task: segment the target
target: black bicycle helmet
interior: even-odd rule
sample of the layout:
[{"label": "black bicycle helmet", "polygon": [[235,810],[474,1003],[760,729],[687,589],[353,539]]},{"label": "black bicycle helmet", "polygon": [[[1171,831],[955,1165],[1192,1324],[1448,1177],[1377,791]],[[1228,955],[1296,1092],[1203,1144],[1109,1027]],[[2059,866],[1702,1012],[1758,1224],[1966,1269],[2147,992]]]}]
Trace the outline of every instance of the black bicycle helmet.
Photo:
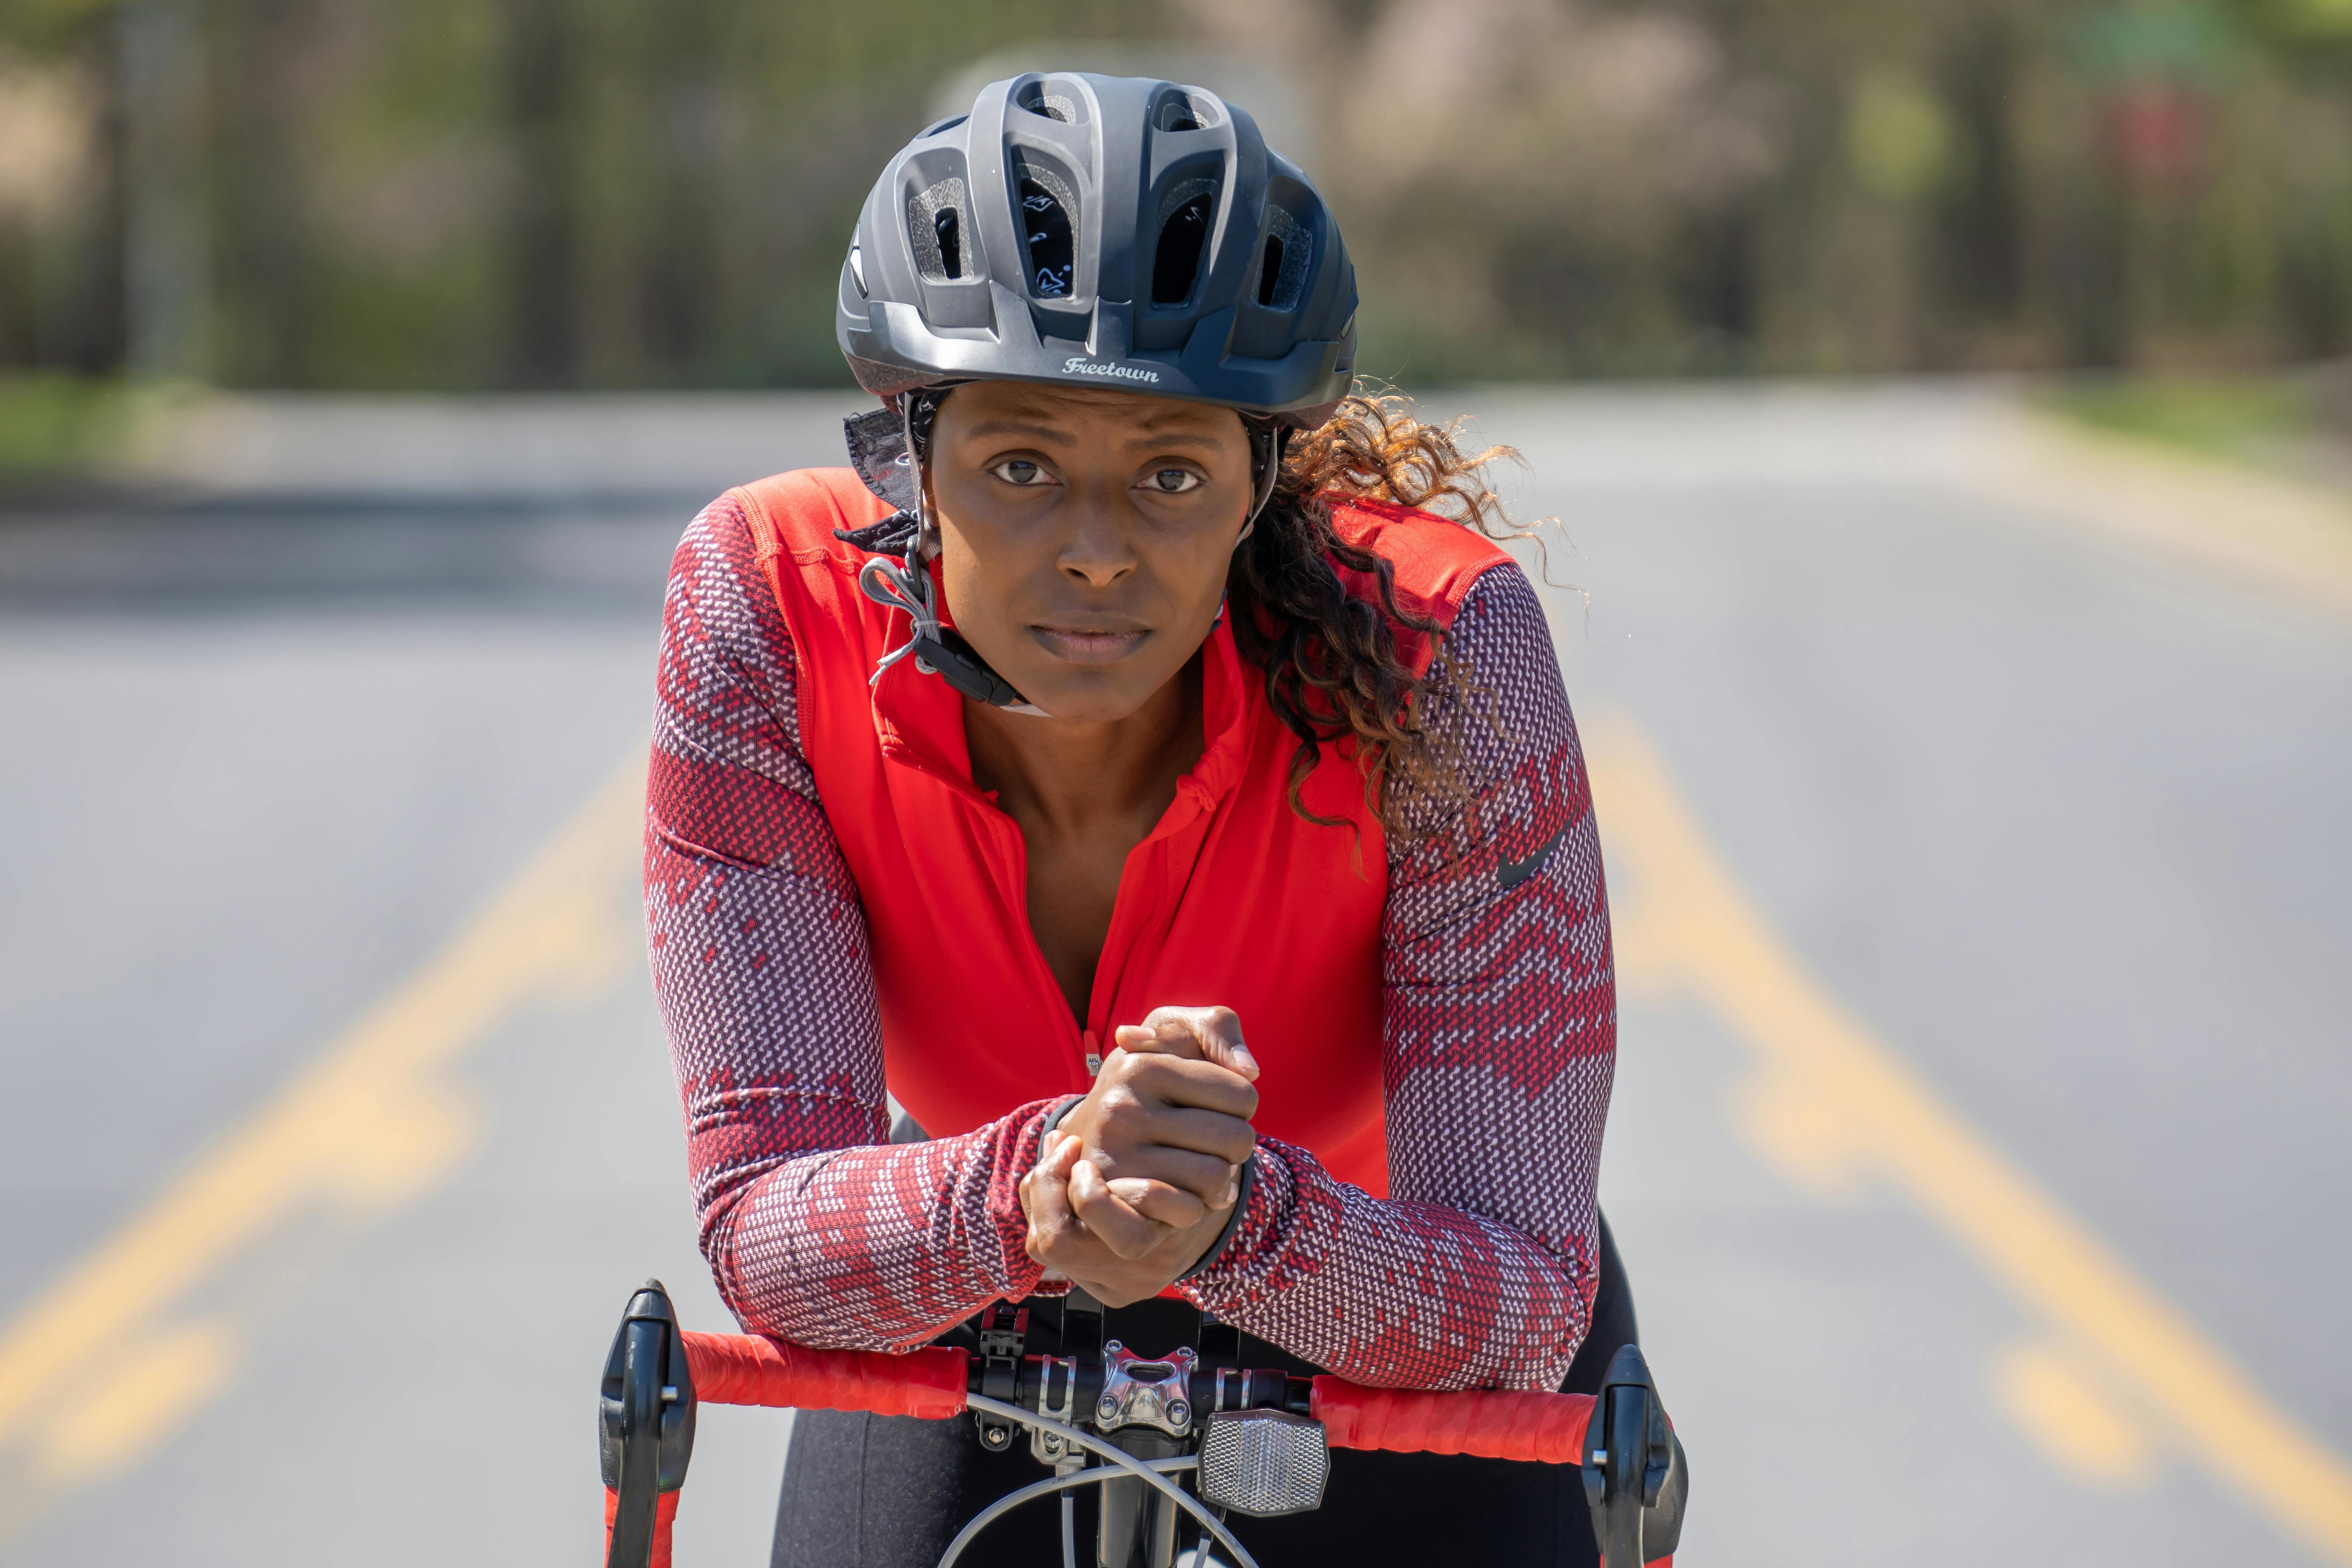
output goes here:
[{"label": "black bicycle helmet", "polygon": [[926,560],[937,549],[919,480],[932,420],[946,388],[983,378],[1093,385],[1234,407],[1252,436],[1254,499],[1244,531],[1272,499],[1289,432],[1320,426],[1353,383],[1356,296],[1353,269],[1333,218],[1304,173],[1266,147],[1250,115],[1203,89],[1155,79],[1034,72],[982,88],[971,111],[929,127],[892,160],[868,196],[840,277],[835,336],[859,383],[891,406],[846,422],[853,462],[870,488],[898,512],[845,538],[876,553],[859,574],[864,593],[910,616],[910,640],[881,659],[881,669],[907,657],[977,701],[1039,712],[941,622]]},{"label": "black bicycle helmet", "polygon": [[878,395],[979,378],[1093,384],[1230,406],[1300,428],[1319,424],[1351,385],[1356,347],[1354,272],[1334,220],[1305,174],[1265,145],[1251,116],[1204,89],[1162,80],[1034,72],[982,88],[970,112],[929,127],[892,160],[869,195],[840,278],[836,338],[862,386]]}]

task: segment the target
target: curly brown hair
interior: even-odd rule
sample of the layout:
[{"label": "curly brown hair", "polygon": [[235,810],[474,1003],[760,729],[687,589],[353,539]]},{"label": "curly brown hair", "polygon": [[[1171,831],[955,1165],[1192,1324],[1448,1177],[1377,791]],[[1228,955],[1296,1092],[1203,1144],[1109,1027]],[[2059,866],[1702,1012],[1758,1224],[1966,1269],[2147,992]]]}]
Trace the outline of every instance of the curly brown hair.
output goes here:
[{"label": "curly brown hair", "polygon": [[[1339,826],[1306,806],[1300,791],[1326,745],[1351,739],[1367,800],[1391,835],[1412,836],[1405,804],[1415,797],[1464,794],[1448,738],[1426,726],[1428,694],[1470,695],[1466,676],[1444,658],[1444,628],[1396,603],[1392,563],[1341,539],[1332,526],[1330,502],[1361,498],[1425,510],[1497,540],[1522,537],[1483,474],[1487,463],[1519,456],[1508,447],[1465,447],[1460,420],[1439,425],[1418,420],[1402,396],[1357,394],[1347,397],[1325,424],[1291,439],[1274,496],[1233,563],[1227,585],[1235,642],[1244,658],[1264,671],[1269,706],[1299,741],[1287,773],[1292,808],[1310,822]],[[1432,638],[1433,656],[1419,675],[1398,647],[1397,626]],[[1378,603],[1350,594],[1334,563],[1371,576],[1378,584]]]}]

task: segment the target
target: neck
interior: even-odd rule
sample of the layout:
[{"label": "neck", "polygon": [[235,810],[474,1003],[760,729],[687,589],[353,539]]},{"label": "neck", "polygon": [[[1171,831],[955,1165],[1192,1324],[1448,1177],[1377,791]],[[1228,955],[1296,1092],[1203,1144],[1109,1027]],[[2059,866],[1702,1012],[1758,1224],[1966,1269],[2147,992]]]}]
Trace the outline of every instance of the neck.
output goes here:
[{"label": "neck", "polygon": [[1115,721],[1078,721],[1013,713],[965,700],[965,726],[974,784],[996,794],[999,807],[1026,826],[1033,822],[1056,834],[1082,834],[1117,821],[1141,820],[1146,833],[1173,798],[1177,780],[1198,761],[1203,749],[1200,660],[1196,657],[1131,715]]}]

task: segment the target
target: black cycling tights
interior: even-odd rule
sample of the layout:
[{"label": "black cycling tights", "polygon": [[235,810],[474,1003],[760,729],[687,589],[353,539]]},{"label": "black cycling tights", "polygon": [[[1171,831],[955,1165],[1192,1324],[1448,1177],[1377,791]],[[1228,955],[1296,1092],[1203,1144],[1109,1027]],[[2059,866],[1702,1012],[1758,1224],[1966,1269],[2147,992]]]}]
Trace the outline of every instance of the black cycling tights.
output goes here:
[{"label": "black cycling tights", "polygon": [[[1487,1568],[1595,1568],[1598,1558],[1578,1468],[1453,1457],[1335,1450],[1324,1505],[1315,1511],[1266,1520],[1233,1517],[1228,1525],[1266,1568],[1423,1568],[1431,1563],[1474,1563]],[[937,1421],[835,1412],[802,1412],[795,1418],[777,1523],[772,1568],[933,1568],[956,1531],[988,1503],[1045,1475],[1020,1436],[1007,1453],[982,1450],[970,1417]],[[1638,1341],[1631,1296],[1604,1221],[1601,1230],[1600,1284],[1592,1327],[1562,1387],[1568,1392],[1593,1392],[1617,1346]],[[1045,1499],[1018,1509],[987,1528],[961,1561],[971,1568],[1034,1568],[1060,1563],[1059,1506]],[[1179,1305],[1150,1301],[1110,1314],[1107,1331],[1150,1354],[1167,1348],[1145,1315]],[[1094,1488],[1081,1489],[1077,1508],[1079,1563],[1090,1568],[1095,1560]],[[1280,1354],[1250,1363],[1288,1362],[1294,1372],[1309,1370]]]}]

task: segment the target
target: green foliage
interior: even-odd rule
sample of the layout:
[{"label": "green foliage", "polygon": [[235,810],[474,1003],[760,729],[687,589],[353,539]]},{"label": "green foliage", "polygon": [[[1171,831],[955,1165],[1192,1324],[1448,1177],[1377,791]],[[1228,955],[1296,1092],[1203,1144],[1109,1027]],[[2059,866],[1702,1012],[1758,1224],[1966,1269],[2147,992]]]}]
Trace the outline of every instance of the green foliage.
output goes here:
[{"label": "green foliage", "polygon": [[2256,377],[2157,377],[2076,383],[2043,394],[2045,406],[2095,427],[2217,456],[2242,458],[2315,428],[2319,418],[2319,396],[2309,383],[2274,376]]},{"label": "green foliage", "polygon": [[[2210,5],[2170,0],[2167,3],[2116,5],[2092,10],[2077,17],[2073,29],[2073,52],[2078,65],[2093,78],[2110,80],[2162,79],[2209,82],[2225,70],[2242,40],[2224,13]],[[2287,0],[2290,5],[2313,6],[2339,4],[2342,0]]]},{"label": "green foliage", "polygon": [[0,0],[0,42],[24,50],[52,51],[64,47],[113,9],[117,0]]},{"label": "green foliage", "polygon": [[1854,174],[1866,188],[1894,199],[1923,196],[1947,185],[1961,156],[1957,135],[1943,104],[1927,85],[1904,72],[1878,67],[1864,73],[1854,88],[1847,121],[1847,148]]},{"label": "green foliage", "polygon": [[127,436],[131,422],[131,396],[123,384],[56,374],[0,376],[0,483],[52,477],[87,469],[117,454]]}]

